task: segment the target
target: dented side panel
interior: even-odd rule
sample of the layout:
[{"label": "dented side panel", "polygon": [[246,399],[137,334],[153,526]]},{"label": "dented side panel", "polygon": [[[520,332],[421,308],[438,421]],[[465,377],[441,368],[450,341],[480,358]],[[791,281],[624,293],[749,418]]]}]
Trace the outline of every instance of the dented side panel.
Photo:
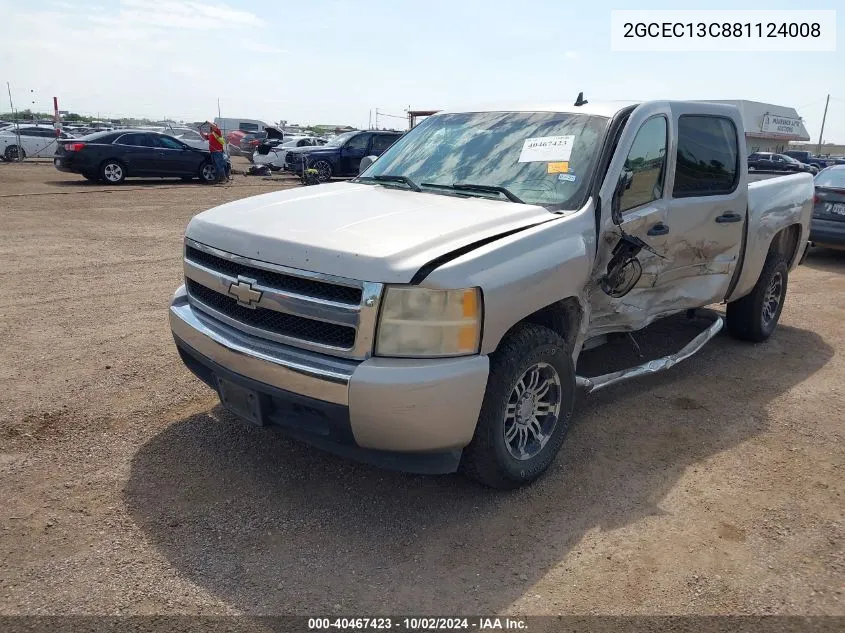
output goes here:
[{"label": "dented side panel", "polygon": [[781,230],[793,225],[799,226],[800,233],[797,248],[790,262],[790,268],[797,266],[802,250],[801,246],[808,240],[814,193],[813,177],[808,173],[799,173],[755,182],[748,185],[748,209],[749,223],[748,240],[745,255],[737,284],[727,300],[731,301],[741,298],[752,290],[761,272],[772,241]]},{"label": "dented side panel", "polygon": [[[589,338],[611,332],[639,330],[655,320],[687,309],[701,307],[724,299],[739,260],[747,205],[744,134],[739,112],[733,107],[715,104],[667,102],[654,102],[641,105],[632,114],[621,137],[601,190],[603,204],[599,253],[588,290],[593,316]],[[677,133],[680,118],[689,115],[707,115],[731,120],[738,134],[739,178],[734,190],[726,194],[675,198],[673,194],[678,146]],[[615,185],[618,181],[630,149],[641,126],[653,116],[665,116],[668,122],[668,137],[662,198],[623,213],[621,227],[614,224],[609,209]],[[635,257],[643,273],[632,289],[623,296],[609,296],[602,288],[602,280],[608,272],[613,250],[624,233],[641,239],[645,247]],[[649,230],[659,224],[669,228],[665,235],[652,235]],[[720,221],[726,213],[742,218],[739,222]]]}]

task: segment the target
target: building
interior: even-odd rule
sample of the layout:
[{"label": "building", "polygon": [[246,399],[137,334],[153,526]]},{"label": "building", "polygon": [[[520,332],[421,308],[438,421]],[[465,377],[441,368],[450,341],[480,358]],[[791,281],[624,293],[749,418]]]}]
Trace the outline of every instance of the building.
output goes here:
[{"label": "building", "polygon": [[743,100],[714,100],[715,103],[723,103],[737,106],[740,110],[746,132],[746,139],[747,149],[749,153],[757,151],[778,153],[790,149],[790,142],[811,140],[800,116],[794,108],[759,102]]}]

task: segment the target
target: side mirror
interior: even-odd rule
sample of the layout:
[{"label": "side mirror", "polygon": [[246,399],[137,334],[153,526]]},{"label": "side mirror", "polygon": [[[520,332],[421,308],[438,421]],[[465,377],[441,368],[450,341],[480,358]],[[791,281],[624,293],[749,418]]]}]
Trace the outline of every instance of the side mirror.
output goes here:
[{"label": "side mirror", "polygon": [[359,168],[359,175],[368,169],[377,158],[376,156],[370,155],[362,158]]},{"label": "side mirror", "polygon": [[611,216],[613,223],[620,226],[622,222],[621,207],[621,200],[623,193],[631,187],[633,179],[633,172],[627,169],[623,169],[613,195],[611,203]]}]

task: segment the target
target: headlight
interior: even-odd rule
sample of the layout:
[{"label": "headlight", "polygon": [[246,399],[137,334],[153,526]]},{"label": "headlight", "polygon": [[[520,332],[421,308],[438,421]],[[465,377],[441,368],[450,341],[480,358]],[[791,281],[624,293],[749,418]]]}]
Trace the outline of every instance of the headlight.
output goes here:
[{"label": "headlight", "polygon": [[382,305],[375,349],[376,356],[439,357],[478,354],[482,317],[481,294],[478,288],[454,290],[436,290],[414,287],[387,286]]}]

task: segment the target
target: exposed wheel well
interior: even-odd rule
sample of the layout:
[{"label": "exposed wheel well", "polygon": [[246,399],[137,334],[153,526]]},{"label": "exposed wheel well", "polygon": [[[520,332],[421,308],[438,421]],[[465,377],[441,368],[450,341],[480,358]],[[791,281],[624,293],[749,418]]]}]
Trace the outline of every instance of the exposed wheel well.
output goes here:
[{"label": "exposed wheel well", "polygon": [[569,349],[573,348],[583,315],[581,305],[575,297],[570,297],[555,302],[525,317],[511,328],[508,333],[521,323],[530,323],[546,327],[558,334],[565,340]]},{"label": "exposed wheel well", "polygon": [[801,229],[799,224],[793,224],[779,231],[774,237],[770,245],[769,254],[776,253],[781,254],[791,268],[799,250],[799,241]]}]

